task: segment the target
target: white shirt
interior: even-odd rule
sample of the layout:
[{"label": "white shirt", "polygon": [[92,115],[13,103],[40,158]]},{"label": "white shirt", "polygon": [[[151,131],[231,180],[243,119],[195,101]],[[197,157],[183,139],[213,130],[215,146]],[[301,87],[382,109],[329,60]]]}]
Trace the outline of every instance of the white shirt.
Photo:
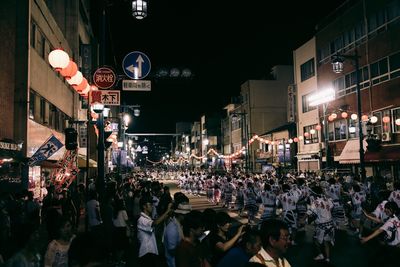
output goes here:
[{"label": "white shirt", "polygon": [[333,203],[331,199],[319,197],[315,198],[311,203],[310,211],[315,214],[317,215],[316,223],[319,224],[329,222],[333,219],[332,218],[331,211],[333,207]]},{"label": "white shirt", "polygon": [[277,261],[279,261],[279,265],[277,266],[275,260],[263,249],[265,248],[260,248],[262,249],[258,252],[264,260],[264,262],[262,262],[260,258],[256,256],[256,255],[251,258],[250,258],[249,262],[253,262],[260,263],[268,267],[287,267],[291,267],[290,263],[284,258],[281,258]]},{"label": "white shirt", "polygon": [[138,220],[137,223],[138,234],[137,234],[140,245],[139,251],[139,255],[137,256],[141,257],[148,253],[152,253],[158,255],[158,251],[157,246],[154,230],[153,226],[152,228],[153,221],[149,216],[142,212],[141,211],[141,215]]},{"label": "white shirt", "polygon": [[88,222],[89,226],[96,226],[101,224],[102,222],[100,216],[100,208],[99,203],[97,200],[93,199],[91,200],[89,200],[86,204],[86,210],[88,218]]}]

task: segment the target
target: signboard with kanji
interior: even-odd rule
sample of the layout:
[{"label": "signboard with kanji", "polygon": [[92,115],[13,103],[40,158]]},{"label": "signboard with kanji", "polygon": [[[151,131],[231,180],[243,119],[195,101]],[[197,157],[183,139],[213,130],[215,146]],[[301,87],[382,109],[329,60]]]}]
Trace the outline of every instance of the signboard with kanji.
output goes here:
[{"label": "signboard with kanji", "polygon": [[117,77],[115,73],[111,68],[105,67],[101,67],[96,70],[93,76],[93,81],[96,86],[101,89],[108,89],[112,87],[113,87],[116,82]]},{"label": "signboard with kanji", "polygon": [[151,81],[149,80],[123,80],[122,83],[122,90],[127,91],[151,91]]},{"label": "signboard with kanji", "polygon": [[105,105],[112,105],[116,106],[120,105],[120,91],[116,90],[97,90],[95,91],[91,91],[91,100],[90,102],[91,104],[96,103],[101,103]]}]

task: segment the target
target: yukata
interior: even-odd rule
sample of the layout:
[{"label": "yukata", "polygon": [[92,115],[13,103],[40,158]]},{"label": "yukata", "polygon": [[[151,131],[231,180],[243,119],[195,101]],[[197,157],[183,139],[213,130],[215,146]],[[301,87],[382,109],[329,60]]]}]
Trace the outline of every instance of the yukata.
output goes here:
[{"label": "yukata", "polygon": [[314,239],[320,244],[324,242],[329,242],[334,245],[335,230],[334,223],[333,223],[331,210],[332,210],[334,205],[331,199],[324,197],[316,197],[311,203],[310,208],[307,212],[307,214],[316,216],[315,225]]},{"label": "yukata", "polygon": [[256,215],[258,211],[258,208],[256,200],[257,200],[257,195],[253,187],[251,186],[245,190],[245,209],[247,210],[248,218],[249,223],[253,223]]},{"label": "yukata", "polygon": [[296,205],[299,199],[299,195],[297,194],[293,194],[293,193],[289,191],[290,192],[285,192],[277,196],[277,202],[281,204],[283,212],[283,218],[284,222],[286,222],[289,227],[290,232],[292,233],[294,229],[297,229],[297,218]]},{"label": "yukata", "polygon": [[332,213],[333,221],[336,227],[340,227],[345,225],[347,224],[347,220],[345,214],[344,208],[342,204],[340,203],[341,185],[339,184],[332,184],[326,189],[325,193],[328,197],[332,199],[334,206],[332,210]]},{"label": "yukata", "polygon": [[229,208],[232,201],[232,196],[235,189],[235,187],[232,182],[228,182],[225,186],[224,191],[225,194],[223,195],[225,196],[224,201],[224,207],[225,205],[228,209]]},{"label": "yukata", "polygon": [[264,221],[266,220],[275,218],[276,212],[276,200],[277,196],[276,195],[272,190],[270,191],[264,190],[266,191],[261,192],[261,198],[262,204],[264,208],[263,214],[261,216],[261,220]]}]

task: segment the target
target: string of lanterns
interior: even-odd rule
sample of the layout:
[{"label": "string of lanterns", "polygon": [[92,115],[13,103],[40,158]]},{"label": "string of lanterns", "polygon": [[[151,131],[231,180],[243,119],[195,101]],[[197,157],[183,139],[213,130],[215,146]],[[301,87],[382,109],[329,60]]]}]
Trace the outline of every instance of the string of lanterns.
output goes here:
[{"label": "string of lanterns", "polygon": [[49,54],[48,58],[50,65],[66,79],[67,83],[73,87],[75,91],[84,98],[87,99],[88,95],[91,90],[97,90],[97,87],[89,85],[87,79],[83,77],[82,73],[78,70],[78,66],[69,56],[63,49],[59,48],[52,50]]}]

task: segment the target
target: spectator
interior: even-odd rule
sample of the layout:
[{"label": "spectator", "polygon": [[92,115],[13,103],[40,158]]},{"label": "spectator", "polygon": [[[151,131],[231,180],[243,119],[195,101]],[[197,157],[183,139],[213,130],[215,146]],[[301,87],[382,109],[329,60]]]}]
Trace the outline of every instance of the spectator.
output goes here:
[{"label": "spectator", "polygon": [[233,266],[238,267],[245,267],[248,262],[252,256],[256,255],[261,248],[261,240],[260,236],[258,232],[253,230],[249,230],[244,233],[239,243],[239,245],[229,250],[227,254],[219,261],[217,267],[229,267]]},{"label": "spectator", "polygon": [[[172,203],[169,204],[165,213],[160,216],[154,220],[151,218],[153,207],[152,197],[142,197],[140,200],[140,206],[142,211],[140,216],[137,222],[137,228],[138,232],[137,235],[139,243],[139,262],[141,262],[141,266],[148,266],[148,259],[152,259],[157,258],[158,252],[157,244],[155,234],[155,226],[158,225],[168,218],[168,216],[171,211]],[[147,257],[146,254],[150,254]]]},{"label": "spectator", "polygon": [[176,250],[176,254],[175,259],[176,267],[209,267],[211,266],[208,261],[204,258],[198,245],[198,238],[203,235],[204,227],[202,219],[202,213],[198,211],[191,211],[185,218],[182,225],[183,229],[184,238],[178,246]]},{"label": "spectator", "polygon": [[290,238],[289,229],[286,223],[280,220],[272,219],[271,220],[263,221],[261,225],[260,236],[261,234],[262,247],[260,251],[254,256],[250,260],[250,262],[257,262],[263,264],[268,267],[277,267],[282,266],[289,267],[291,266],[287,260],[282,256],[287,250],[289,246],[290,242]]},{"label": "spectator", "polygon": [[177,208],[174,211],[174,216],[171,217],[165,229],[164,234],[164,241],[165,255],[168,267],[175,267],[175,259],[176,249],[179,244],[183,238],[182,223],[185,215],[191,211],[191,206],[188,204],[179,204]]}]

